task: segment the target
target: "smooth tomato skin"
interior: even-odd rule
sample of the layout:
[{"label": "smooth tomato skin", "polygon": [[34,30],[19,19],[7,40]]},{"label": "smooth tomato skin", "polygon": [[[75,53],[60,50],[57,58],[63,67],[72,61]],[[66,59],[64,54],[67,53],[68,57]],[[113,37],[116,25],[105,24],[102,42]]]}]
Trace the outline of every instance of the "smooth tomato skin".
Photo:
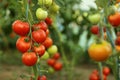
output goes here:
[{"label": "smooth tomato skin", "polygon": [[109,23],[114,27],[118,27],[120,24],[120,13],[116,13],[114,14],[109,16],[108,19]]},{"label": "smooth tomato skin", "polygon": [[31,40],[26,41],[25,39],[30,39],[27,37],[19,37],[16,43],[16,47],[19,51],[23,53],[28,51],[30,49],[31,45]]},{"label": "smooth tomato skin", "polygon": [[38,80],[47,80],[47,77],[44,75],[40,76],[38,76]]},{"label": "smooth tomato skin", "polygon": [[33,25],[33,30],[36,30],[41,29],[45,31],[49,28],[48,27],[47,24],[43,21],[42,21],[38,23]]},{"label": "smooth tomato skin", "polygon": [[98,70],[96,69],[95,68],[92,72],[92,74],[94,74],[98,76],[99,74]]},{"label": "smooth tomato skin", "polygon": [[99,80],[99,77],[95,74],[91,74],[89,78],[89,80]]},{"label": "smooth tomato skin", "polygon": [[12,27],[13,31],[17,34],[21,36],[24,36],[28,34],[30,30],[30,26],[29,26],[28,22],[22,22],[21,20],[17,20],[13,22]]},{"label": "smooth tomato skin", "polygon": [[110,74],[110,68],[108,67],[104,67],[103,69],[103,73],[106,77],[107,76]]},{"label": "smooth tomato skin", "polygon": [[48,25],[52,25],[52,21],[53,23],[52,19],[53,18],[47,17],[45,20],[45,21]]},{"label": "smooth tomato skin", "polygon": [[47,39],[42,43],[46,48],[49,48],[51,45],[52,47],[53,41],[50,37],[45,38]]},{"label": "smooth tomato skin", "polygon": [[22,60],[23,64],[25,64],[27,66],[31,66],[35,65],[37,61],[37,57],[35,53],[36,52],[25,52],[22,56]]},{"label": "smooth tomato skin", "polygon": [[62,63],[58,62],[56,62],[53,67],[55,71],[60,71],[62,68]]},{"label": "smooth tomato skin", "polygon": [[32,36],[35,42],[40,43],[44,42],[46,38],[46,34],[45,31],[40,29],[41,30],[34,31],[32,32]]},{"label": "smooth tomato skin", "polygon": [[54,55],[57,51],[58,53],[58,49],[56,45],[51,45],[53,46],[50,46],[47,50],[50,55]]},{"label": "smooth tomato skin", "polygon": [[91,14],[88,16],[88,20],[93,24],[97,24],[100,20],[100,14],[98,13],[94,13],[96,14]]},{"label": "smooth tomato skin", "polygon": [[50,57],[47,51],[45,51],[45,53],[40,57],[42,60],[46,60]]},{"label": "smooth tomato skin", "polygon": [[40,58],[43,54],[44,56],[45,50],[45,46],[41,44],[40,46],[34,46],[34,52],[40,56]]},{"label": "smooth tomato skin", "polygon": [[91,58],[96,61],[104,61],[111,55],[112,51],[111,45],[106,41],[102,40],[104,41],[101,41],[101,43],[94,43],[90,45],[88,49],[88,53],[90,57]]},{"label": "smooth tomato skin", "polygon": [[95,25],[91,27],[91,32],[96,35],[99,34],[99,27],[96,25]]},{"label": "smooth tomato skin", "polygon": [[115,39],[115,43],[116,45],[120,45],[120,36],[119,36]]},{"label": "smooth tomato skin", "polygon": [[55,59],[49,59],[48,58],[47,63],[49,66],[54,66],[54,65],[56,61]]},{"label": "smooth tomato skin", "polygon": [[52,58],[56,60],[58,60],[60,58],[60,54],[58,52],[54,54]]}]

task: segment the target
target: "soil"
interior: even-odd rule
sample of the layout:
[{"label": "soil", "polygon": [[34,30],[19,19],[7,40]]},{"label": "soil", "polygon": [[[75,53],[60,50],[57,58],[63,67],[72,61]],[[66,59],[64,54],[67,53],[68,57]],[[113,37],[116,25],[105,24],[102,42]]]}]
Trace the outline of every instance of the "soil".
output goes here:
[{"label": "soil", "polygon": [[[7,65],[4,65],[0,66],[0,80],[30,80],[30,75],[28,75],[29,71],[27,71],[29,68],[25,66],[15,66]],[[75,76],[74,80],[89,80],[89,76],[94,68],[94,67],[87,65],[83,65],[83,66],[75,68],[74,73],[75,73],[74,76],[75,74],[74,78]],[[57,77],[61,77],[57,74],[54,76],[53,74],[49,76],[51,76],[54,77],[54,80],[62,80]],[[112,74],[110,74],[107,78],[107,80],[114,80],[114,78]],[[48,77],[50,78],[47,80],[53,80],[53,78]],[[67,77],[64,75],[63,73],[64,77]],[[68,80],[66,79],[64,78],[64,80]],[[26,75],[27,77],[28,78],[25,77]]]}]

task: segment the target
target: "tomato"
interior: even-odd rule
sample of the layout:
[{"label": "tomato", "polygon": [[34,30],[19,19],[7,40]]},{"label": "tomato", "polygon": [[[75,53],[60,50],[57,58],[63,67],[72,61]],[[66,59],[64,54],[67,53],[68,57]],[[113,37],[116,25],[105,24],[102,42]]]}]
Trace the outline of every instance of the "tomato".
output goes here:
[{"label": "tomato", "polygon": [[120,46],[118,45],[116,45],[115,48],[117,51],[120,51]]},{"label": "tomato", "polygon": [[57,13],[58,12],[60,8],[59,5],[58,5],[55,3],[53,3],[50,8],[50,11],[53,13]]},{"label": "tomato", "polygon": [[45,52],[41,57],[41,59],[46,60],[49,58],[49,55],[47,51],[45,51]]},{"label": "tomato", "polygon": [[57,51],[58,53],[58,49],[56,45],[52,45],[52,46],[48,48],[48,53],[52,55],[54,55]]},{"label": "tomato", "polygon": [[44,40],[43,44],[46,48],[50,48],[48,47],[52,46],[53,42],[51,38],[49,37],[47,37],[45,41]]},{"label": "tomato", "polygon": [[92,73],[93,74],[97,75],[98,77],[99,74],[98,70],[94,69]]},{"label": "tomato", "polygon": [[47,77],[44,75],[40,76],[38,76],[38,80],[47,80]]},{"label": "tomato", "polygon": [[99,77],[95,74],[91,74],[89,78],[89,80],[99,80]]},{"label": "tomato", "polygon": [[43,20],[47,18],[48,14],[49,13],[41,8],[38,8],[36,11],[36,16],[39,20]]},{"label": "tomato", "polygon": [[120,13],[115,12],[117,13],[114,14],[109,16],[108,19],[109,23],[114,27],[118,27],[120,24]]},{"label": "tomato", "polygon": [[50,35],[49,34],[49,29],[47,29],[46,32],[46,36]]},{"label": "tomato", "polygon": [[58,52],[53,55],[53,59],[58,60],[60,58],[60,54]]},{"label": "tomato", "polygon": [[55,71],[60,71],[62,68],[62,63],[58,62],[56,62],[53,67]]},{"label": "tomato", "polygon": [[111,45],[106,41],[103,40],[99,43],[94,43],[90,45],[88,49],[88,53],[90,57],[91,58],[96,61],[104,61],[111,55],[112,51]]},{"label": "tomato", "polygon": [[54,65],[56,61],[55,59],[48,59],[47,62],[48,65],[53,66],[54,66]]},{"label": "tomato", "polygon": [[24,36],[28,34],[30,30],[30,26],[29,26],[28,22],[22,22],[21,20],[17,20],[13,22],[12,27],[13,31],[17,34],[21,36]]},{"label": "tomato", "polygon": [[51,67],[49,67],[48,72],[50,73],[54,73],[56,71]]},{"label": "tomato", "polygon": [[97,24],[100,20],[100,14],[98,13],[94,13],[96,14],[91,14],[88,16],[88,20],[93,24]]},{"label": "tomato", "polygon": [[31,45],[31,40],[27,37],[19,37],[16,43],[16,46],[19,51],[23,53],[28,51],[30,49]]},{"label": "tomato", "polygon": [[119,36],[115,39],[115,43],[116,45],[120,45],[120,36]]},{"label": "tomato", "polygon": [[22,60],[23,64],[25,64],[27,66],[31,66],[35,65],[37,61],[37,57],[35,53],[36,52],[25,52],[22,56]]},{"label": "tomato", "polygon": [[32,36],[35,42],[40,43],[44,42],[46,38],[46,34],[45,31],[40,29],[41,30],[37,30],[32,32]]},{"label": "tomato", "polygon": [[45,19],[45,22],[49,25],[51,25],[53,21],[52,22],[52,18],[48,17]]},{"label": "tomato", "polygon": [[43,55],[44,55],[45,51],[45,46],[41,44],[40,46],[34,46],[34,50],[36,54],[37,53],[40,57]]},{"label": "tomato", "polygon": [[103,73],[106,77],[107,76],[110,74],[110,68],[108,67],[104,67],[103,69]]},{"label": "tomato", "polygon": [[44,6],[48,7],[52,4],[52,0],[38,0],[38,4],[41,5],[46,5]]},{"label": "tomato", "polygon": [[96,25],[95,25],[91,27],[91,32],[96,35],[99,34],[99,27]]},{"label": "tomato", "polygon": [[38,23],[33,25],[33,30],[36,30],[41,29],[45,31],[49,28],[48,27],[47,24],[43,21],[42,21]]}]

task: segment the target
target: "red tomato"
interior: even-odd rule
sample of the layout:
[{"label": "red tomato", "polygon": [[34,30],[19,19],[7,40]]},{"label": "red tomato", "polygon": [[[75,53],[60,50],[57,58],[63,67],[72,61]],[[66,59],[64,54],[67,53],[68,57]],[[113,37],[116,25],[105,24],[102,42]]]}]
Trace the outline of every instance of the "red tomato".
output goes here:
[{"label": "red tomato", "polygon": [[59,53],[55,53],[53,56],[53,59],[58,60],[60,58],[60,54]]},{"label": "red tomato", "polygon": [[56,61],[55,59],[48,59],[47,62],[48,65],[53,66],[54,66],[54,65]]},{"label": "red tomato", "polygon": [[40,56],[41,56],[45,53],[45,49],[44,45],[41,44],[40,46],[34,46],[34,51]]},{"label": "red tomato", "polygon": [[25,52],[22,56],[22,60],[23,64],[25,64],[27,66],[31,66],[35,65],[37,61],[37,57],[35,53],[36,52]]},{"label": "red tomato", "polygon": [[60,71],[62,68],[62,63],[58,62],[56,62],[53,67],[55,69],[53,70]]},{"label": "red tomato", "polygon": [[109,23],[114,27],[118,27],[120,24],[120,13],[116,12],[115,14],[109,16],[108,19]]},{"label": "red tomato", "polygon": [[47,80],[47,77],[44,75],[40,76],[38,76],[38,80]]},{"label": "red tomato", "polygon": [[94,69],[92,73],[92,74],[96,74],[98,77],[99,73],[98,70]]},{"label": "red tomato", "polygon": [[99,27],[96,25],[95,25],[91,27],[91,32],[96,35],[97,34],[99,33]]},{"label": "red tomato", "polygon": [[110,74],[110,71],[109,67],[104,67],[103,69],[103,73],[106,77],[107,76]]},{"label": "red tomato", "polygon": [[13,22],[12,27],[13,31],[17,34],[21,36],[24,36],[28,34],[30,30],[30,26],[29,26],[28,22],[22,22],[21,20],[17,20]]},{"label": "red tomato", "polygon": [[32,36],[35,42],[40,43],[44,42],[46,38],[46,34],[45,31],[44,31],[40,29],[41,30],[34,31],[32,32]]},{"label": "red tomato", "polygon": [[46,48],[50,48],[48,47],[52,46],[53,42],[51,38],[49,37],[47,37],[45,41],[44,40],[43,44]]},{"label": "red tomato", "polygon": [[31,40],[27,37],[22,37],[18,38],[18,39],[16,43],[16,46],[19,51],[23,53],[28,51],[30,49],[31,45]]},{"label": "red tomato", "polygon": [[91,74],[89,78],[89,80],[99,80],[99,77],[95,74]]},{"label": "red tomato", "polygon": [[46,36],[50,35],[49,34],[49,29],[47,29],[46,32]]},{"label": "red tomato", "polygon": [[53,21],[52,22],[52,18],[48,17],[45,19],[45,22],[49,25],[51,25]]},{"label": "red tomato", "polygon": [[45,32],[48,28],[47,24],[43,21],[42,21],[34,25],[33,26],[33,30],[40,29],[44,30]]},{"label": "red tomato", "polygon": [[119,36],[115,39],[115,43],[116,45],[120,45],[120,36]]}]

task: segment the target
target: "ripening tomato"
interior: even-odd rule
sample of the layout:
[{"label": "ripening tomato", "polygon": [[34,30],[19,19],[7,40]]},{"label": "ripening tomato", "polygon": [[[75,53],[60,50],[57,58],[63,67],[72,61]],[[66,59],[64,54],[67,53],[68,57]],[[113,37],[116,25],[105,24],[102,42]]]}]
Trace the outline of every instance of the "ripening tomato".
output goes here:
[{"label": "ripening tomato", "polygon": [[58,52],[54,54],[52,58],[56,60],[58,60],[60,58],[60,54]]},{"label": "ripening tomato", "polygon": [[106,77],[107,76],[110,74],[110,68],[108,67],[104,67],[103,69],[103,73]]},{"label": "ripening tomato", "polygon": [[42,43],[46,48],[50,48],[48,47],[52,46],[53,42],[51,38],[49,37],[45,38],[47,39]]},{"label": "ripening tomato", "polygon": [[48,50],[47,50],[50,55],[54,55],[57,51],[58,53],[58,49],[56,45],[53,45],[49,47]]},{"label": "ripening tomato", "polygon": [[98,70],[96,69],[95,68],[92,72],[92,74],[94,74],[98,76],[99,74]]},{"label": "ripening tomato", "polygon": [[89,80],[99,80],[99,77],[95,74],[91,74],[89,78]]},{"label": "ripening tomato", "polygon": [[40,43],[44,42],[46,38],[46,34],[45,31],[40,29],[41,30],[37,30],[32,32],[32,36],[35,42]]},{"label": "ripening tomato", "polygon": [[17,20],[13,22],[12,27],[13,31],[17,34],[21,36],[24,36],[28,34],[30,30],[30,26],[29,26],[28,22],[24,22],[20,20]]},{"label": "ripening tomato", "polygon": [[36,52],[25,52],[22,56],[22,62],[27,66],[31,66],[35,65],[37,61],[37,57],[35,53]]},{"label": "ripening tomato", "polygon": [[54,66],[54,65],[56,61],[55,59],[48,59],[47,62],[48,65],[53,66]]},{"label": "ripening tomato", "polygon": [[60,71],[62,68],[62,63],[58,62],[56,62],[53,67],[55,69],[53,70]]},{"label": "ripening tomato", "polygon": [[99,43],[94,43],[90,45],[88,49],[88,53],[90,57],[91,58],[96,61],[104,61],[111,55],[112,51],[111,45],[106,41],[103,40]]},{"label": "ripening tomato", "polygon": [[96,14],[91,14],[88,16],[88,20],[93,24],[97,24],[100,20],[100,14],[98,13],[94,13]]},{"label": "ripening tomato", "polygon": [[44,75],[40,76],[38,76],[38,80],[47,80],[47,77]]},{"label": "ripening tomato", "polygon": [[31,40],[27,37],[19,37],[16,43],[16,46],[19,51],[23,53],[28,51],[30,49],[31,45]]},{"label": "ripening tomato", "polygon": [[47,18],[48,14],[49,13],[41,8],[38,8],[36,11],[36,16],[39,20],[43,20]]},{"label": "ripening tomato", "polygon": [[40,58],[43,54],[44,56],[45,50],[45,46],[41,44],[42,45],[32,47],[34,48],[34,52],[40,56]]},{"label": "ripening tomato", "polygon": [[36,30],[41,29],[45,31],[49,28],[48,27],[47,24],[43,21],[42,21],[38,23],[33,25],[33,30]]},{"label": "ripening tomato", "polygon": [[117,12],[114,14],[109,16],[108,19],[109,23],[114,27],[118,27],[120,24],[120,13],[118,12]]},{"label": "ripening tomato", "polygon": [[48,17],[45,19],[45,22],[49,25],[51,25],[53,21],[52,22],[52,18]]},{"label": "ripening tomato", "polygon": [[38,4],[41,5],[45,5],[47,7],[51,6],[51,5],[53,1],[54,0],[38,0]]},{"label": "ripening tomato", "polygon": [[41,57],[42,60],[47,60],[49,57],[49,55],[47,51],[45,51],[45,52]]}]

